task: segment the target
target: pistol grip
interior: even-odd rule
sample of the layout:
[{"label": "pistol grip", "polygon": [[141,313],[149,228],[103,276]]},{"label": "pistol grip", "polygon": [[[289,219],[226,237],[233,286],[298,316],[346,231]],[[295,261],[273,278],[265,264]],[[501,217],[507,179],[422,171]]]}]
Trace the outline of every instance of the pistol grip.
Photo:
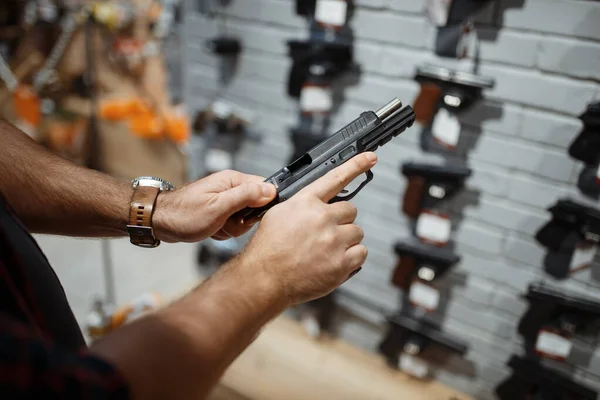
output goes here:
[{"label": "pistol grip", "polygon": [[402,290],[407,290],[410,286],[411,281],[416,269],[416,261],[414,258],[406,257],[401,257],[397,264],[392,277],[392,282],[394,286]]},{"label": "pistol grip", "polygon": [[422,83],[420,93],[414,103],[414,108],[416,120],[425,126],[427,126],[431,123],[443,92],[443,90],[439,85],[432,83]]},{"label": "pistol grip", "polygon": [[409,217],[414,219],[418,217],[421,211],[421,207],[422,201],[426,184],[425,178],[414,176],[408,179],[408,185],[406,189],[404,194],[402,208],[402,212]]}]

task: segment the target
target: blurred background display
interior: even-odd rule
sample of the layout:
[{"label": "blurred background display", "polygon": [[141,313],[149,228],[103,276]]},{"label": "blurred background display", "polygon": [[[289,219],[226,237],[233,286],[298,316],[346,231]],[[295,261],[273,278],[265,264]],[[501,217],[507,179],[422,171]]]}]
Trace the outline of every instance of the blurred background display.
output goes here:
[{"label": "blurred background display", "polygon": [[[148,175],[161,177],[178,186],[228,168],[267,177],[296,160],[366,111],[374,111],[394,97],[415,109],[416,124],[378,150],[375,178],[354,198],[370,255],[362,271],[330,295],[288,311],[230,368],[212,400],[331,399],[596,399],[600,390],[600,260],[597,252],[600,236],[600,2],[584,0],[5,0],[0,7],[0,115],[50,150],[77,163],[125,179]],[[127,239],[96,241],[36,236],[62,281],[77,318],[90,341],[169,301],[211,274],[241,250],[253,231],[237,239],[162,246],[151,251],[132,247]]]}]

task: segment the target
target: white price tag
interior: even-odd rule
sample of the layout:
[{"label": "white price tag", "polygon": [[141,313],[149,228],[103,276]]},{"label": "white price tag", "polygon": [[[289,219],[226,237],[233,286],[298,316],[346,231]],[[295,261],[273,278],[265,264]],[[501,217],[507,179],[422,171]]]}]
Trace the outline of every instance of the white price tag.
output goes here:
[{"label": "white price tag", "polygon": [[344,0],[317,0],[315,15],[315,19],[316,21],[325,25],[329,25],[339,27],[345,25],[347,17],[347,2]]},{"label": "white price tag", "polygon": [[233,158],[231,154],[223,150],[217,149],[212,149],[207,152],[205,160],[205,164],[206,168],[210,171],[220,171],[234,168],[233,167]]},{"label": "white price tag", "polygon": [[543,330],[539,332],[536,344],[536,351],[551,358],[566,359],[569,355],[572,348],[572,344],[571,340],[553,332]]},{"label": "white price tag", "polygon": [[451,233],[451,222],[449,218],[439,215],[427,212],[422,212],[417,221],[416,232],[417,236],[423,240],[441,245],[445,244],[449,241]]},{"label": "white price tag", "polygon": [[457,117],[444,108],[441,108],[435,116],[432,127],[432,134],[435,140],[446,147],[455,148],[459,140],[461,128],[460,122]]},{"label": "white price tag", "polygon": [[429,370],[428,364],[421,359],[408,354],[404,353],[399,356],[399,369],[408,374],[417,378],[421,379],[425,378],[428,374]]},{"label": "white price tag", "polygon": [[226,102],[222,101],[216,101],[212,106],[212,110],[215,115],[219,118],[228,118],[233,111],[233,109],[231,105]]},{"label": "white price tag", "polygon": [[409,299],[412,303],[425,309],[429,311],[434,311],[438,308],[440,299],[440,295],[439,291],[435,288],[426,284],[416,281],[411,285],[409,295]]},{"label": "white price tag", "polygon": [[448,21],[449,11],[451,6],[452,0],[427,0],[426,9],[426,13],[430,21],[437,26],[445,26]]},{"label": "white price tag", "polygon": [[581,269],[587,268],[592,262],[596,254],[598,247],[595,245],[584,244],[584,245],[577,246],[572,257],[570,267],[570,271],[574,272]]},{"label": "white price tag", "polygon": [[315,86],[307,86],[302,89],[300,101],[301,109],[305,112],[329,112],[333,106],[333,102],[331,90],[327,88]]}]

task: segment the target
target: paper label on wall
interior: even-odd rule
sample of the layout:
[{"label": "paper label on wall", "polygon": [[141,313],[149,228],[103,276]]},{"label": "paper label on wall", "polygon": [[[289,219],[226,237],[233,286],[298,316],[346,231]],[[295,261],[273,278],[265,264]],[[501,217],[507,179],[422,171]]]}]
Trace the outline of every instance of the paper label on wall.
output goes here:
[{"label": "paper label on wall", "polygon": [[347,15],[347,2],[344,0],[317,0],[315,15],[315,20],[320,23],[327,25],[337,26],[341,27],[346,23]]},{"label": "paper label on wall", "polygon": [[205,163],[206,168],[210,171],[220,171],[234,168],[233,167],[233,159],[232,155],[228,152],[223,150],[217,149],[209,149],[206,155]]},{"label": "paper label on wall", "polygon": [[212,107],[212,111],[218,118],[222,118],[223,119],[228,118],[231,113],[233,112],[233,108],[232,107],[229,103],[222,101],[217,101],[213,103]]},{"label": "paper label on wall", "polygon": [[300,100],[300,105],[303,112],[323,112],[325,113],[330,111],[333,105],[332,93],[330,88],[314,86],[305,86],[302,90]]},{"label": "paper label on wall", "polygon": [[551,358],[566,359],[569,355],[572,348],[572,344],[571,340],[551,331],[541,330],[538,335],[536,343],[536,351]]},{"label": "paper label on wall", "polygon": [[450,219],[444,216],[426,212],[422,212],[417,221],[416,232],[417,236],[423,240],[443,245],[449,241],[451,233],[451,223]]},{"label": "paper label on wall", "polygon": [[421,379],[425,378],[428,374],[429,368],[426,362],[419,358],[406,353],[402,353],[399,358],[399,362],[398,365],[400,369],[410,375]]},{"label": "paper label on wall", "polygon": [[440,295],[439,291],[435,288],[429,285],[427,285],[418,281],[416,281],[411,285],[409,295],[409,299],[413,304],[423,308],[429,311],[434,311],[438,308],[440,299]]},{"label": "paper label on wall", "polygon": [[449,11],[451,6],[452,0],[427,0],[426,9],[426,13],[430,21],[437,26],[445,26],[448,21]]},{"label": "paper label on wall", "polygon": [[576,270],[587,268],[592,262],[596,254],[598,247],[595,245],[585,244],[576,247],[572,257],[570,267],[570,271],[573,272],[578,271]]},{"label": "paper label on wall", "polygon": [[455,148],[459,140],[461,130],[461,126],[457,116],[452,114],[444,108],[441,108],[435,116],[432,127],[432,134],[435,140],[446,147]]}]

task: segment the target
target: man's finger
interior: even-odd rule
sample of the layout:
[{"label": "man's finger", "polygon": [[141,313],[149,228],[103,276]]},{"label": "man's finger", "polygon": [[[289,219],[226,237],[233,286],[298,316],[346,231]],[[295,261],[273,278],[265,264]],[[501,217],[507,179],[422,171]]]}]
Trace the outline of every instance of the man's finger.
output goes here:
[{"label": "man's finger", "polygon": [[337,231],[337,236],[341,242],[345,243],[348,249],[354,246],[359,244],[363,241],[364,237],[364,232],[362,228],[356,225],[349,224],[338,227]]},{"label": "man's finger", "polygon": [[376,164],[377,160],[375,153],[367,152],[356,156],[329,172],[324,176],[306,187],[300,192],[308,193],[314,195],[323,201],[328,202],[337,195],[356,178],[370,169]]},{"label": "man's finger", "polygon": [[362,267],[366,260],[368,256],[368,250],[366,246],[362,245],[355,245],[347,250],[345,256],[345,264],[347,267],[349,273],[351,273]]},{"label": "man's finger", "polygon": [[326,206],[329,207],[328,211],[332,216],[333,220],[339,225],[350,224],[356,220],[358,213],[356,206],[349,202],[343,201]]},{"label": "man's finger", "polygon": [[224,216],[228,218],[235,213],[247,207],[260,207],[266,205],[275,198],[277,193],[274,185],[266,183],[245,183],[218,194],[218,196],[214,204],[214,209],[218,216]]}]

